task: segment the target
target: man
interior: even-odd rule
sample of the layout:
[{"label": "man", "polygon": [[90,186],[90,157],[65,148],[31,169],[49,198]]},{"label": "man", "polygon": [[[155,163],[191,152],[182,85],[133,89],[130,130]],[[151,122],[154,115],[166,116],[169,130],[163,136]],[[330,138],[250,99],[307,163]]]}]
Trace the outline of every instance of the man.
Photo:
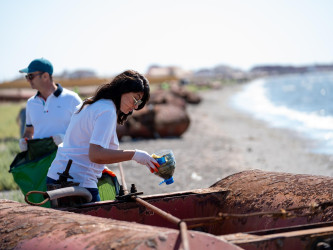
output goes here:
[{"label": "man", "polygon": [[76,106],[82,103],[82,101],[76,93],[64,88],[59,84],[54,82],[52,77],[53,69],[51,62],[43,58],[33,60],[28,67],[21,70],[18,72],[27,74],[25,77],[30,84],[32,89],[37,89],[37,94],[28,99],[26,107],[26,125],[25,132],[19,142],[21,151],[27,151],[27,140],[52,137],[56,145],[62,143],[64,135],[69,124],[72,115],[76,110]]}]

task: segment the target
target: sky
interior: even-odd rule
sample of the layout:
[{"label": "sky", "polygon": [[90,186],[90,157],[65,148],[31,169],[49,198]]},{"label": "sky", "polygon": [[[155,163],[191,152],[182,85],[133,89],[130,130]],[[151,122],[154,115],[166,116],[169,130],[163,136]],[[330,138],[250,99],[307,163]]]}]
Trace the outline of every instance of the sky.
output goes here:
[{"label": "sky", "polygon": [[0,82],[24,76],[17,71],[26,67],[32,60],[43,57],[51,61],[54,67],[54,74],[59,74],[64,71],[85,70],[94,70],[98,76],[107,77],[120,73],[127,69],[133,69],[145,74],[150,65],[169,66],[178,66],[185,70],[196,70],[204,68],[212,68],[219,65],[226,65],[248,71],[257,65],[289,65],[298,66],[310,64],[333,64],[333,0],[327,0],[201,0],[124,0],[120,1],[106,0],[0,0]]}]

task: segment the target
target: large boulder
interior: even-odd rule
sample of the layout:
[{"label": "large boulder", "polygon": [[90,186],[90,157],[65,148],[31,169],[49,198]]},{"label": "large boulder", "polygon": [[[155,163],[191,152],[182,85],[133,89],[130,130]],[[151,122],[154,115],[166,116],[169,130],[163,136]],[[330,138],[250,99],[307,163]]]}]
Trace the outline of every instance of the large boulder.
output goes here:
[{"label": "large boulder", "polygon": [[133,113],[133,114],[124,125],[118,125],[117,130],[118,138],[120,139],[124,136],[129,136],[133,138],[149,138],[172,137],[180,137],[188,128],[190,123],[190,119],[185,109],[179,106],[171,104],[149,104],[142,109]]},{"label": "large boulder", "polygon": [[172,104],[181,108],[185,109],[186,107],[186,100],[180,96],[176,95],[170,91],[167,91],[162,89],[158,89],[153,92],[150,97],[149,104]]},{"label": "large boulder", "polygon": [[195,104],[199,104],[201,101],[201,97],[197,94],[193,92],[188,90],[184,87],[179,85],[180,84],[171,84],[170,87],[170,92],[175,96],[182,98],[186,103]]}]

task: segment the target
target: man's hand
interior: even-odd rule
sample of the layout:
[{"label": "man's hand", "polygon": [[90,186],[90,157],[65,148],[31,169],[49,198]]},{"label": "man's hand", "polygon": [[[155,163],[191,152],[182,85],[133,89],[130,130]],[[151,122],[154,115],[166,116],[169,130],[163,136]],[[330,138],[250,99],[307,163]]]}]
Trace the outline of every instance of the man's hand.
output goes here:
[{"label": "man's hand", "polygon": [[52,137],[54,142],[57,146],[63,142],[64,136],[63,134],[58,134],[53,136]]},{"label": "man's hand", "polygon": [[19,145],[21,152],[29,150],[28,149],[27,142],[27,138],[21,138],[19,141]]}]

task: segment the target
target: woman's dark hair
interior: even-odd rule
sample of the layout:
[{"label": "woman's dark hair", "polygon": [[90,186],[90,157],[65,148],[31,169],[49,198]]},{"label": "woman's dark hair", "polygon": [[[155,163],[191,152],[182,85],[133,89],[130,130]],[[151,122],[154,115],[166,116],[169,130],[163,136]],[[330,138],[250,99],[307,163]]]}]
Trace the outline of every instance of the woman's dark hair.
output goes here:
[{"label": "woman's dark hair", "polygon": [[85,105],[92,104],[101,99],[109,99],[113,101],[116,107],[117,113],[117,123],[122,124],[127,120],[128,116],[132,114],[132,112],[126,114],[120,111],[121,96],[126,93],[133,92],[143,92],[142,103],[138,106],[137,110],[142,109],[148,101],[150,96],[150,89],[148,80],[144,76],[137,72],[133,70],[128,70],[118,75],[109,83],[101,85],[97,90],[94,96],[89,98],[85,99],[81,107],[77,113],[81,111]]}]

